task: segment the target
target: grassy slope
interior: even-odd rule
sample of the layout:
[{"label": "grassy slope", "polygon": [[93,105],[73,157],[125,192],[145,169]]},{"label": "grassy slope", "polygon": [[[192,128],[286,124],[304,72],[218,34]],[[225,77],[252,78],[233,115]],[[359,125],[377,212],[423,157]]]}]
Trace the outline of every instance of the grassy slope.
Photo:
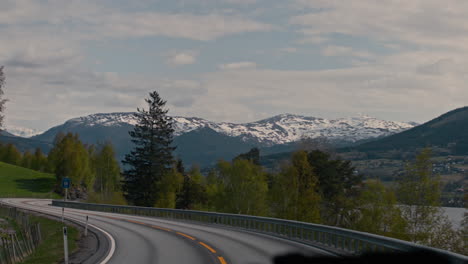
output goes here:
[{"label": "grassy slope", "polygon": [[42,173],[24,168],[0,162],[0,197],[22,197],[45,198],[58,198],[59,196],[51,191],[55,183],[55,178],[53,174]]},{"label": "grassy slope", "polygon": [[[22,264],[46,264],[57,263],[61,260],[63,260],[63,236],[62,225],[60,222],[41,217],[32,216],[30,220],[33,222],[39,222],[41,226],[41,230],[43,241],[32,255],[27,258]],[[79,233],[77,229],[68,225],[68,241],[70,256],[77,248],[77,241],[79,237]]]}]

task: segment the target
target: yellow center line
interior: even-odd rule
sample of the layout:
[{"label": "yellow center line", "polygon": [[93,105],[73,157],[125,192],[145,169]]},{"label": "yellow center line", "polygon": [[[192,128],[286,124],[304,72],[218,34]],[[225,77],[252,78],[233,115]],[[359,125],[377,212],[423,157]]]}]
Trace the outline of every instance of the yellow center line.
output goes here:
[{"label": "yellow center line", "polygon": [[133,220],[125,219],[124,220],[126,221],[138,224],[142,225],[146,225],[148,224],[141,222]]},{"label": "yellow center line", "polygon": [[165,228],[159,226],[151,225],[150,224],[151,227],[162,230],[170,232],[173,230]]},{"label": "yellow center line", "polygon": [[[102,217],[108,218],[116,220],[121,220],[137,224],[143,225],[154,228],[159,229],[170,232],[172,232],[172,230],[158,226],[149,224],[143,222],[127,219],[114,217],[89,213],[88,214],[88,215],[92,215]],[[203,242],[199,241],[198,243],[208,249],[211,253],[216,254],[216,250],[214,249],[210,246]],[[181,232],[176,232],[176,234],[180,235],[195,241],[197,239],[193,237],[188,235]],[[221,264],[227,264],[227,262],[223,257],[219,256],[217,258]]]},{"label": "yellow center line", "polygon": [[180,232],[176,232],[177,234],[183,236],[192,240],[197,240],[193,237]]},{"label": "yellow center line", "polygon": [[217,253],[216,252],[213,248],[206,244],[200,241],[199,244],[200,244],[206,248],[213,253]]},{"label": "yellow center line", "polygon": [[218,258],[221,264],[227,264],[227,263],[223,257],[219,256]]}]

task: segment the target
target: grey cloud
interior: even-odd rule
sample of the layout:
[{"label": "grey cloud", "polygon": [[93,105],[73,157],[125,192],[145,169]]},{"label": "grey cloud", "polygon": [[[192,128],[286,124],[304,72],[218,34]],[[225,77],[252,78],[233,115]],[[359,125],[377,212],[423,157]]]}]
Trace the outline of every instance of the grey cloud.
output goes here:
[{"label": "grey cloud", "polygon": [[188,98],[177,99],[169,103],[177,107],[187,108],[188,107],[192,106],[194,104],[195,100],[193,97],[186,97]]},{"label": "grey cloud", "polygon": [[[379,113],[379,118],[424,121],[452,108],[466,104],[468,76],[462,70],[468,68],[468,60],[459,52],[467,49],[468,39],[464,33],[468,27],[467,8],[463,3],[458,9],[442,8],[433,1],[388,2],[391,8],[382,8],[380,2],[364,0],[360,2],[326,0],[313,2],[321,11],[295,17],[290,22],[301,28],[303,46],[329,41],[333,32],[368,37],[379,43],[408,43],[389,55],[376,57],[372,62],[348,68],[317,71],[284,71],[238,66],[235,71],[217,71],[181,80],[134,74],[97,73],[83,67],[81,45],[87,40],[151,36],[166,36],[206,41],[233,34],[274,30],[274,26],[236,15],[225,16],[218,14],[205,15],[165,14],[154,12],[132,13],[101,6],[90,1],[57,1],[57,7],[40,6],[37,1],[19,1],[19,7],[0,10],[0,23],[3,31],[0,37],[0,61],[5,63],[7,78],[6,97],[10,99],[7,111],[7,122],[30,123],[41,130],[62,122],[69,118],[97,112],[132,111],[144,105],[143,100],[151,90],[157,89],[170,106],[171,114],[197,116],[220,121],[245,122],[284,112],[290,112],[314,115],[366,113]],[[427,17],[437,18],[440,24],[436,27],[416,23],[412,8],[406,8],[405,4],[428,9]],[[334,50],[328,50],[328,54],[350,54],[356,50]],[[69,23],[74,25],[73,35],[67,31]],[[452,1],[446,6],[456,6],[457,2]],[[370,54],[358,53],[362,58]]]},{"label": "grey cloud", "polygon": [[203,15],[196,15],[188,13],[165,13],[149,11],[126,11],[92,1],[55,1],[51,3],[39,3],[35,1],[21,1],[20,4],[13,4],[8,8],[0,10],[0,24],[19,27],[43,28],[44,24],[59,29],[65,28],[65,35],[69,29],[73,29],[73,36],[82,40],[91,39],[100,39],[108,37],[124,38],[129,37],[163,36],[192,39],[205,41],[215,39],[223,36],[248,32],[269,31],[273,29],[272,25],[253,20],[249,18],[237,15],[226,15],[214,13]]},{"label": "grey cloud", "polygon": [[326,36],[331,33],[338,33],[355,36],[364,36],[379,41],[396,41],[418,45],[423,45],[429,48],[439,47],[451,47],[460,50],[467,50],[468,38],[465,33],[468,28],[468,20],[465,15],[468,10],[468,2],[457,0],[448,0],[442,2],[438,0],[388,1],[378,1],[368,0],[354,1],[322,0],[316,1],[296,0],[294,5],[312,9],[311,12],[295,16],[290,19],[291,24],[302,26],[302,31],[305,37],[317,37]]},{"label": "grey cloud", "polygon": [[437,61],[433,63],[427,65],[423,65],[419,67],[418,68],[418,72],[423,74],[434,75],[441,75],[451,73],[461,72],[463,68],[459,65],[456,64],[453,59],[448,58],[444,58]]},{"label": "grey cloud", "polygon": [[10,59],[5,62],[5,66],[8,67],[28,68],[36,68],[41,67],[41,64],[35,63],[30,61],[17,59]]}]

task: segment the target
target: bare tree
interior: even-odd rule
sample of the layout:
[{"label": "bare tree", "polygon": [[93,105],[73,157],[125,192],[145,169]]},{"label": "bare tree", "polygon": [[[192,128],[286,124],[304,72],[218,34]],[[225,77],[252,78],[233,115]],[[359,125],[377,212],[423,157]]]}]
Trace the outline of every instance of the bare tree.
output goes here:
[{"label": "bare tree", "polygon": [[3,89],[5,82],[5,77],[3,71],[4,66],[1,66],[0,69],[0,131],[1,129],[3,124],[3,120],[4,116],[3,114],[5,109],[5,104],[7,100],[6,99],[2,99],[3,93],[4,95]]}]

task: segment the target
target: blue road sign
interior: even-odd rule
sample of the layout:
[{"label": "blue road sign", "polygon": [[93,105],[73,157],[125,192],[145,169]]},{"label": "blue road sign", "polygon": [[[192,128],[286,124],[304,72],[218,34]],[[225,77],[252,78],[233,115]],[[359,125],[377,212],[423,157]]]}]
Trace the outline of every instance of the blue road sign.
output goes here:
[{"label": "blue road sign", "polygon": [[62,180],[62,188],[67,189],[70,187],[71,182],[70,178],[64,177]]}]

